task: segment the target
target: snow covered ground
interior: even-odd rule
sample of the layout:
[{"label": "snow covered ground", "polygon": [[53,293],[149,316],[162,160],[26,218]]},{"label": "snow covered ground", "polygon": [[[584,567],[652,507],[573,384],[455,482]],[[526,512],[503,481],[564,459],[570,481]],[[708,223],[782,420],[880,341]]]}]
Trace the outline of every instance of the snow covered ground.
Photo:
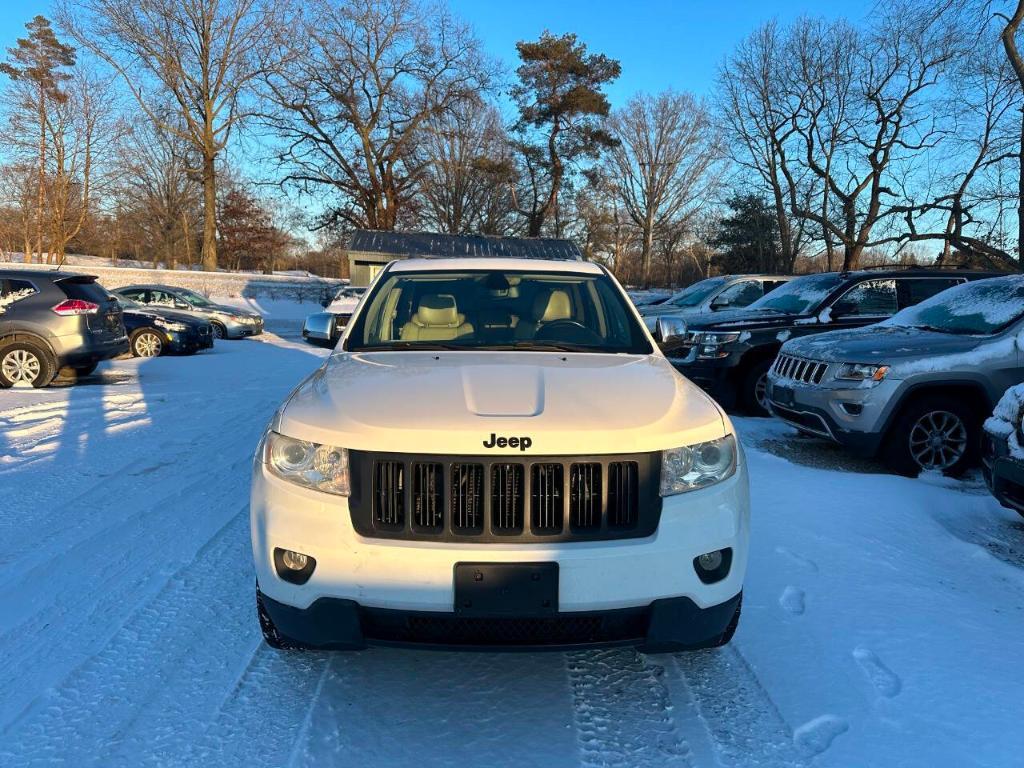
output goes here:
[{"label": "snow covered ground", "polygon": [[282,654],[263,646],[255,618],[247,520],[248,464],[259,435],[282,397],[327,354],[297,341],[295,325],[306,309],[267,306],[270,333],[256,340],[226,342],[197,357],[107,362],[80,387],[0,391],[0,761],[4,768],[33,765],[100,766],[605,766],[1010,766],[1024,763],[1021,693],[1024,689],[1024,520],[996,505],[979,481],[911,480],[888,476],[768,420],[737,420],[752,471],[754,533],[742,623],[733,645],[719,651],[644,657],[631,650],[534,654],[466,654],[375,649],[355,654]]}]

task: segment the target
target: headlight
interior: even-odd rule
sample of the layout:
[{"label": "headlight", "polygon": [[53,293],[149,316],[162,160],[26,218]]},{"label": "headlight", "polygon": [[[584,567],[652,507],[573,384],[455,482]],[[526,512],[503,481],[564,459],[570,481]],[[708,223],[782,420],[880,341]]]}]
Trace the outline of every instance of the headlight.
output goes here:
[{"label": "headlight", "polygon": [[836,374],[836,379],[856,381],[870,381],[879,382],[883,380],[889,371],[889,367],[884,365],[874,365],[851,363],[846,363],[841,365]]},{"label": "headlight", "polygon": [[270,431],[265,446],[265,460],[271,472],[281,478],[300,485],[336,495],[348,496],[350,491],[349,459],[347,449],[299,440]]},{"label": "headlight", "polygon": [[155,325],[169,331],[182,332],[187,331],[189,326],[187,324],[179,322],[165,320],[161,318],[157,318],[153,321]]},{"label": "headlight", "polygon": [[699,345],[699,356],[703,358],[712,358],[727,357],[729,353],[719,349],[724,345],[738,340],[740,333],[704,333],[697,335],[696,341]]},{"label": "headlight", "polygon": [[704,487],[723,481],[734,474],[736,467],[736,449],[735,438],[732,434],[716,440],[663,451],[662,458],[660,492],[662,496],[674,495]]}]

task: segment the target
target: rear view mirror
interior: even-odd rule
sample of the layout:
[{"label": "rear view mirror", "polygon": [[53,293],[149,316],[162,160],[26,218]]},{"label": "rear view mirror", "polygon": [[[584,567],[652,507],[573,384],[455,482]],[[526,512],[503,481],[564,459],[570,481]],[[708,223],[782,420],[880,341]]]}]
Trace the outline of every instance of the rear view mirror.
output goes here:
[{"label": "rear view mirror", "polygon": [[662,346],[677,346],[684,340],[687,328],[686,323],[682,318],[668,316],[658,317],[655,334],[656,338]]}]

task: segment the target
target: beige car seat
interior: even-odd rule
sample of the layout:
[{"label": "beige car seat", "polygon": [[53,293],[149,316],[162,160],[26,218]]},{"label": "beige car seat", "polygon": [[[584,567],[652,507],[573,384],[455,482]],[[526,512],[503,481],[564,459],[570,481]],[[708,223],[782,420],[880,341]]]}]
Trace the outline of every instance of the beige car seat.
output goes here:
[{"label": "beige car seat", "polygon": [[416,314],[402,328],[400,336],[401,341],[443,341],[452,340],[472,334],[474,330],[473,325],[465,321],[465,316],[459,313],[453,296],[445,294],[428,294],[421,297]]},{"label": "beige car seat", "polygon": [[558,289],[543,291],[536,296],[533,303],[530,319],[519,323],[516,327],[516,338],[520,340],[529,340],[534,338],[539,328],[545,324],[550,322],[572,318],[572,310],[570,297],[566,291]]}]

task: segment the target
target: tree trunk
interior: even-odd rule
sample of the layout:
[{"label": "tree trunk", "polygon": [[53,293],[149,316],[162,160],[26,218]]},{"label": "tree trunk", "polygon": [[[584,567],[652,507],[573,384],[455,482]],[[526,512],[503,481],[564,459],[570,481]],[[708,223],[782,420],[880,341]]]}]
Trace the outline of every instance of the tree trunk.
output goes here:
[{"label": "tree trunk", "polygon": [[1022,118],[1020,138],[1019,164],[1018,189],[1018,262],[1024,268],[1024,109],[1022,109]]},{"label": "tree trunk", "polygon": [[[1020,25],[1024,19],[1024,0],[1019,0],[1011,18],[1009,18],[1001,34],[1001,38],[1007,58],[1013,69],[1020,87],[1024,91],[1024,61],[1020,55],[1016,42],[1016,34]],[[1020,143],[1018,188],[1019,192],[1018,207],[1018,260],[1024,266],[1024,196],[1024,163],[1024,110],[1022,110],[1022,121]]]},{"label": "tree trunk", "polygon": [[[38,178],[36,228],[36,252],[39,263],[43,263],[43,225],[45,202],[45,172],[46,150],[46,112],[45,95],[40,87],[39,102],[39,110],[40,132]],[[31,261],[27,256],[25,261]]]},{"label": "tree trunk", "polygon": [[202,179],[203,183],[204,221],[202,255],[202,266],[204,271],[217,271],[216,220],[216,179],[215,156],[209,153],[203,158]]}]

